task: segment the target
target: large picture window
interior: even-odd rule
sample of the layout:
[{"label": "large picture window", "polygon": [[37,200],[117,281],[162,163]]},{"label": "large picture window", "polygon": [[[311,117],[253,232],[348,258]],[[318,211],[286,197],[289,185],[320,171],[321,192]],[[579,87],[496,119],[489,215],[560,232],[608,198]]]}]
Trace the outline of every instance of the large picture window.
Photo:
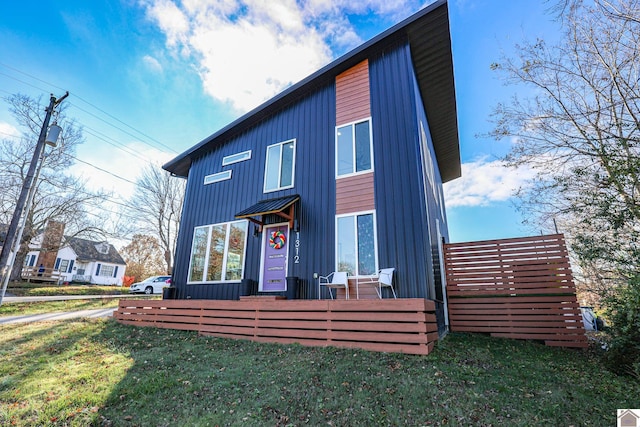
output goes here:
[{"label": "large picture window", "polygon": [[114,273],[114,266],[106,265],[102,265],[99,269],[99,270],[96,274],[97,276],[106,277],[113,277]]},{"label": "large picture window", "polygon": [[264,192],[269,192],[294,187],[295,155],[295,139],[267,146],[264,187]]},{"label": "large picture window", "polygon": [[344,271],[356,276],[364,276],[377,274],[377,250],[376,233],[375,212],[364,212],[362,213],[336,216],[336,249],[337,271]]},{"label": "large picture window", "polygon": [[357,122],[342,126],[336,128],[336,175],[337,177],[373,170],[372,153],[371,122],[368,118],[367,120]]},{"label": "large picture window", "polygon": [[196,227],[194,233],[188,279],[188,283],[238,281],[242,279],[246,249],[247,221],[236,221],[232,222]]}]

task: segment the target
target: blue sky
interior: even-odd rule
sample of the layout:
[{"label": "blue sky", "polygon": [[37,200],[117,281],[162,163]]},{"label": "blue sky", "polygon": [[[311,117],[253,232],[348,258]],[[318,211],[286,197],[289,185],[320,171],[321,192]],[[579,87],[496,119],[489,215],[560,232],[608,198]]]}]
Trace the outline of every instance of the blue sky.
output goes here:
[{"label": "blue sky", "polygon": [[[174,2],[167,0],[23,0],[0,5],[0,98],[18,92],[48,100],[49,92],[59,96],[68,90],[67,113],[85,127],[86,141],[76,155],[84,161],[73,171],[87,178],[89,187],[111,190],[115,194],[105,204],[120,202],[131,196],[137,175],[147,163],[160,165],[285,88],[423,7],[425,2],[386,0],[355,1],[339,0],[274,1],[188,0]],[[450,0],[449,7],[457,99],[463,178],[445,185],[451,241],[462,241],[520,236],[540,233],[522,226],[522,216],[513,208],[512,192],[532,174],[526,170],[512,171],[500,166],[498,159],[508,151],[510,141],[496,141],[476,136],[490,130],[489,116],[493,105],[514,95],[515,87],[505,87],[489,67],[503,52],[510,54],[513,45],[526,39],[556,39],[559,27],[547,13],[548,2],[524,0]],[[4,101],[0,105],[0,137],[9,138],[19,133]]]}]

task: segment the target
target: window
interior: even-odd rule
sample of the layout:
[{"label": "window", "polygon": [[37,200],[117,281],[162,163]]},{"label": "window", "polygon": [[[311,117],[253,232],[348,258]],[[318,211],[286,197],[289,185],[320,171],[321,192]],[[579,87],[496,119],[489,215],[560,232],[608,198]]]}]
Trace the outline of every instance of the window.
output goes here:
[{"label": "window", "polygon": [[242,280],[246,249],[247,221],[237,221],[233,222],[196,227],[194,233],[189,271],[188,282],[192,283],[203,282],[214,282],[237,281]]},{"label": "window", "polygon": [[69,264],[69,260],[63,259],[62,260],[61,258],[60,263],[57,269],[61,272],[67,272]]},{"label": "window", "polygon": [[113,277],[114,273],[114,266],[106,265],[101,265],[103,266],[99,266],[99,270],[96,274],[97,276],[108,277]]},{"label": "window", "polygon": [[373,170],[372,154],[371,119],[342,126],[336,128],[336,176],[338,177]]},{"label": "window", "polygon": [[227,171],[205,176],[204,181],[204,185],[210,184],[222,181],[231,179],[232,172],[231,170],[227,170]]},{"label": "window", "polygon": [[99,253],[104,254],[108,254],[109,252],[109,244],[103,242],[96,245],[95,246],[96,249]]},{"label": "window", "polygon": [[351,275],[362,276],[377,274],[377,250],[375,216],[374,211],[355,214],[336,216],[336,249],[337,271],[348,271]]},{"label": "window", "polygon": [[222,166],[226,166],[235,163],[251,159],[251,155],[252,151],[248,150],[243,152],[223,157],[222,164]]},{"label": "window", "polygon": [[294,187],[295,153],[295,139],[275,144],[267,147],[264,187],[264,192],[269,192]]}]

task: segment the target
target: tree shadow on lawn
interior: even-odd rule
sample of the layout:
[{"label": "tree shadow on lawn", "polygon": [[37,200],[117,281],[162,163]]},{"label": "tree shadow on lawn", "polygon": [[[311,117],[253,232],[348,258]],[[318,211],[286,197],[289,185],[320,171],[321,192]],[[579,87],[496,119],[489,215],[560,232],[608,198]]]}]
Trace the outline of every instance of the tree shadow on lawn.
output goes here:
[{"label": "tree shadow on lawn", "polygon": [[605,371],[587,352],[545,347],[539,344],[464,334],[451,334],[428,356],[375,353],[360,350],[277,345],[199,336],[193,332],[123,325],[113,320],[90,319],[1,326],[0,331],[0,425],[113,425],[162,426],[185,425],[378,425],[382,424],[401,425],[603,425],[615,423],[616,409],[633,407],[640,392],[640,385]]},{"label": "tree shadow on lawn", "polygon": [[436,346],[436,350],[427,357],[333,348],[315,348],[292,345],[287,346],[198,336],[193,332],[121,325],[113,321],[96,338],[115,350],[129,355],[134,360],[125,377],[116,385],[99,413],[99,422],[105,425],[118,425],[129,422],[135,425],[317,425],[330,423],[334,425],[449,425],[453,424],[478,425],[601,425],[615,422],[616,409],[635,404],[633,396],[640,396],[640,387],[605,371],[583,351],[545,347],[541,344],[466,334],[452,334]]}]

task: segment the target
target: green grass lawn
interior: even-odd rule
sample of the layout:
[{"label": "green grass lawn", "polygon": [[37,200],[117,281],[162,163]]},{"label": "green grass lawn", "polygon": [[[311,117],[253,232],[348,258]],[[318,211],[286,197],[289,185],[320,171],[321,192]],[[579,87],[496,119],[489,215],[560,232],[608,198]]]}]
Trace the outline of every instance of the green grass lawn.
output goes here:
[{"label": "green grass lawn", "polygon": [[477,335],[453,334],[440,342],[430,356],[415,356],[342,349],[275,345],[196,336],[193,332],[126,326],[111,320],[95,319],[0,326],[0,425],[140,426],[295,425],[442,425],[594,426],[615,425],[616,409],[639,407],[640,385],[628,378],[618,377],[603,369],[592,351],[551,348],[535,343],[493,338]]},{"label": "green grass lawn", "polygon": [[129,288],[118,287],[114,286],[82,285],[56,285],[46,284],[24,283],[16,283],[10,285],[7,289],[7,293],[17,296],[41,296],[64,295],[109,295],[128,294]]}]

